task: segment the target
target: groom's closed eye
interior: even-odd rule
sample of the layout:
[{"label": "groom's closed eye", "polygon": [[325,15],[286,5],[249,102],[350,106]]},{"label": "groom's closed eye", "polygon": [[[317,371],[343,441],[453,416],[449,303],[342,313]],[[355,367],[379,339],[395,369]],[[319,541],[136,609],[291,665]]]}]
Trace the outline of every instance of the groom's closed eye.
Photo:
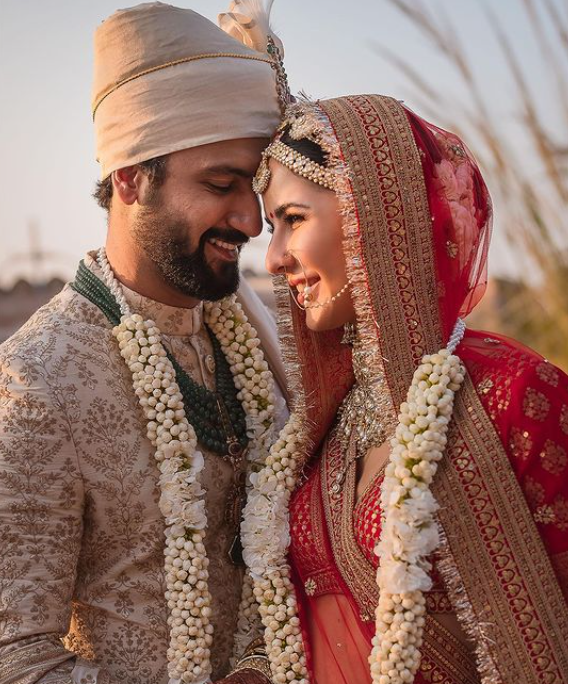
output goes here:
[{"label": "groom's closed eye", "polygon": [[226,184],[228,183],[212,182],[206,182],[205,184],[207,188],[214,192],[222,194],[226,194],[230,192],[234,187],[233,183]]}]

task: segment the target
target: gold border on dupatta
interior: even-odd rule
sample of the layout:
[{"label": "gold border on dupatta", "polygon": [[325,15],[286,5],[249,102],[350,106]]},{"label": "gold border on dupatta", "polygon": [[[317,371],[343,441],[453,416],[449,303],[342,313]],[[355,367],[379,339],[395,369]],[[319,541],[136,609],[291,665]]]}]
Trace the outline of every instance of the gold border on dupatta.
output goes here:
[{"label": "gold border on dupatta", "polygon": [[[467,616],[469,632],[474,631],[499,655],[494,658],[504,681],[559,684],[568,678],[568,610],[550,560],[525,499],[494,426],[483,407],[470,378],[466,377],[456,401],[455,420],[450,430],[449,445],[434,486],[434,493],[440,505],[438,516],[447,537],[448,548],[442,551],[439,567],[449,586],[450,596],[454,604],[470,603],[473,612]],[[486,682],[494,681],[495,673],[486,667]],[[453,572],[457,564],[458,574]]]},{"label": "gold border on dupatta", "polygon": [[[568,670],[568,616],[556,577],[498,435],[468,379],[458,396],[446,461],[432,489],[442,505],[439,516],[447,542],[442,547],[442,571],[454,608],[463,626],[476,643],[479,671],[485,684],[512,682],[516,684],[560,684]],[[356,216],[347,207],[343,214],[351,223],[351,239],[358,242],[366,271],[367,287],[378,331],[376,340],[387,359],[385,370],[395,406],[404,400],[414,369],[424,353],[435,353],[444,343],[439,313],[431,219],[420,156],[404,107],[394,99],[378,96],[357,96],[319,103],[341,147],[342,157],[350,171],[351,198]],[[481,512],[476,497],[487,493]],[[468,485],[473,473],[477,474],[476,487]],[[356,246],[352,246],[349,259],[357,258]]]},{"label": "gold border on dupatta", "polygon": [[[381,346],[394,406],[398,407],[405,399],[415,368],[424,354],[442,346],[437,300],[437,287],[430,225],[431,217],[419,153],[405,112],[398,101],[388,97],[363,95],[322,102],[321,106],[329,117],[351,172],[351,192],[357,218],[358,250],[367,279],[365,297],[371,304],[377,328],[375,334]],[[395,354],[391,348],[394,343],[397,348]]]}]

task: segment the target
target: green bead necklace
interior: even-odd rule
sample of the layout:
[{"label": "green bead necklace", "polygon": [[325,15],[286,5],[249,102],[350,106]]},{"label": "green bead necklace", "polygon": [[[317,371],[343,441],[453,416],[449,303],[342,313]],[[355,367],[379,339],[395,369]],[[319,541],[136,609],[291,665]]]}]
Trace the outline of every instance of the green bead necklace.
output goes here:
[{"label": "green bead necklace", "polygon": [[[231,460],[241,454],[248,444],[246,429],[245,412],[237,396],[238,391],[234,384],[232,373],[216,337],[206,324],[206,328],[212,344],[215,363],[215,391],[211,391],[194,381],[183,369],[169,349],[165,351],[175,370],[177,383],[183,396],[186,414],[196,433],[199,443],[209,450],[224,458]],[[107,286],[87,268],[82,259],[71,287],[98,307],[107,318],[112,325],[119,325],[121,317],[120,307]]]}]

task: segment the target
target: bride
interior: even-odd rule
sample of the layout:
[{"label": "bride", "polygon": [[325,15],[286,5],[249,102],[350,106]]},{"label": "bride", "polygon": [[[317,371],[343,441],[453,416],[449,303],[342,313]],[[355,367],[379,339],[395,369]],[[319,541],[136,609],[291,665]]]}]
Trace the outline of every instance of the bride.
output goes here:
[{"label": "bride", "polygon": [[533,351],[499,335],[465,329],[463,319],[484,295],[492,210],[489,194],[476,164],[459,138],[428,123],[390,97],[367,95],[291,105],[275,138],[265,152],[255,180],[272,233],[266,264],[277,275],[281,333],[293,399],[291,419],[254,479],[242,529],[245,559],[254,581],[274,682],[307,681],[318,684],[481,683],[559,684],[568,678],[568,377]]}]

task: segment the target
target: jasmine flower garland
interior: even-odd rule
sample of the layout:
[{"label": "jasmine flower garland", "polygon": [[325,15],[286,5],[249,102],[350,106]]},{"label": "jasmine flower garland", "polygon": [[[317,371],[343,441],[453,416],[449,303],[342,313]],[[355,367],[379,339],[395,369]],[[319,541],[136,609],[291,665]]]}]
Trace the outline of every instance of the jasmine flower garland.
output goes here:
[{"label": "jasmine flower garland", "polygon": [[[205,684],[210,681],[211,668],[210,649],[213,642],[213,627],[211,623],[211,597],[208,586],[208,560],[204,543],[207,520],[204,490],[199,482],[204,463],[194,429],[188,421],[175,371],[163,345],[160,331],[155,324],[130,310],[120,284],[113,273],[103,248],[97,254],[105,282],[119,305],[122,315],[121,322],[113,330],[122,356],[132,374],[134,390],[147,421],[147,436],[156,450],[155,455],[160,473],[160,509],[166,521],[165,569],[166,577],[166,599],[169,612],[170,644],[167,655],[170,683]],[[274,379],[263,354],[257,334],[235,297],[231,296],[219,302],[205,304],[205,319],[218,340],[229,363],[238,395],[247,416],[247,434],[251,441],[247,457],[253,469],[266,460],[270,443],[274,440],[274,416],[275,410]],[[241,641],[254,617],[250,608],[253,598],[249,580],[244,586],[238,623]]]}]

